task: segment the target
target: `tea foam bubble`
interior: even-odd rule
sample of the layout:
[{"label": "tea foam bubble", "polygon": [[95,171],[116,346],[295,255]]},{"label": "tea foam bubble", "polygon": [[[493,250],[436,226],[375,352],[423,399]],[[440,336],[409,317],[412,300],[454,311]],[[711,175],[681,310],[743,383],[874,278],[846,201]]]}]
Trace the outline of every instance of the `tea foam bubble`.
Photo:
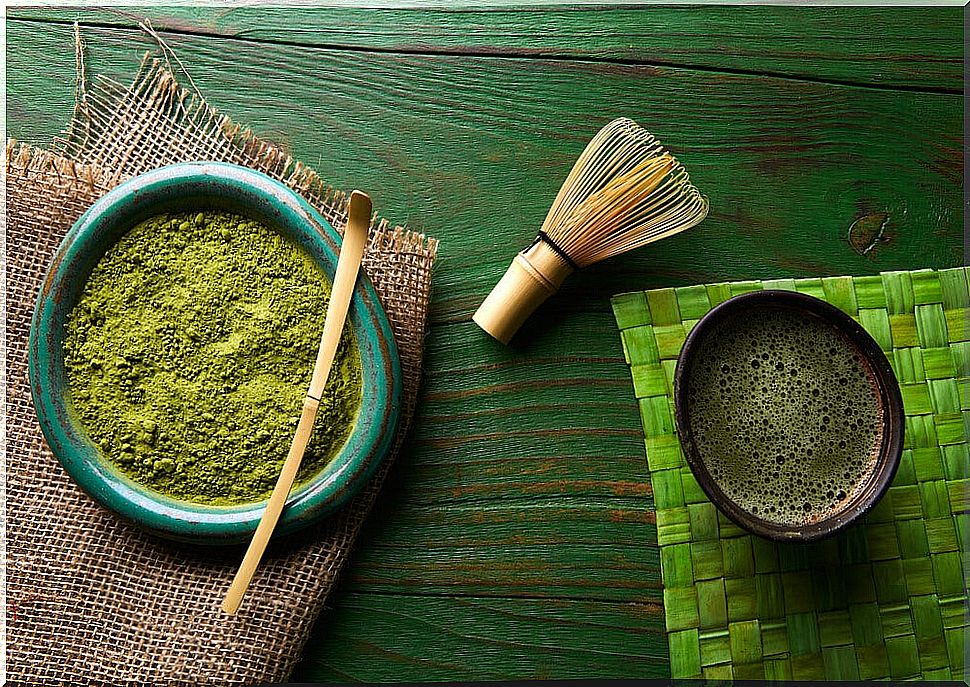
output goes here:
[{"label": "tea foam bubble", "polygon": [[687,385],[689,426],[699,453],[711,475],[726,496],[742,508],[767,521],[784,525],[800,526],[823,519],[841,510],[870,477],[882,439],[883,413],[873,371],[852,343],[829,324],[817,317],[785,308],[760,308],[723,324],[708,335],[694,362]]}]

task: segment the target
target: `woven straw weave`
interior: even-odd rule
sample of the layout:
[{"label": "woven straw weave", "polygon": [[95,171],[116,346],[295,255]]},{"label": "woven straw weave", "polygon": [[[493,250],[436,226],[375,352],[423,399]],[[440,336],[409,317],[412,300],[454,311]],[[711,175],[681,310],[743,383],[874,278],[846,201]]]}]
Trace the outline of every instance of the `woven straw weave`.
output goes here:
[{"label": "woven straw weave", "polygon": [[[102,79],[84,96],[66,136],[52,153],[9,143],[6,150],[8,291],[7,626],[8,678],[33,685],[72,682],[179,684],[282,682],[291,670],[387,472],[388,460],[370,484],[342,511],[312,531],[273,543],[237,616],[228,617],[218,609],[243,552],[171,544],[143,532],[102,509],[76,487],[45,447],[31,403],[26,370],[26,341],[35,298],[50,258],[69,227],[93,201],[125,178],[168,163],[196,160],[224,160],[262,170],[298,191],[339,230],[346,222],[344,195],[331,193],[313,172],[216,113],[177,85],[172,75],[156,62],[146,62],[130,88]],[[396,452],[414,408],[436,241],[381,223],[374,225],[363,265],[381,297],[399,346],[405,382],[405,404]]]},{"label": "woven straw weave", "polygon": [[[970,542],[967,502],[970,357],[970,299],[965,268],[937,271],[893,272],[876,276],[724,283],[623,294],[612,300],[641,413],[656,515],[672,676],[738,679],[863,680],[879,678],[937,680],[963,678],[967,596],[962,555]],[[674,424],[672,384],[677,358],[690,328],[714,306],[734,295],[764,288],[801,291],[832,303],[858,320],[884,349],[900,383],[906,416],[904,449],[899,470],[886,495],[868,516],[836,537],[811,544],[777,544],[745,532],[722,515],[705,496],[683,459]]]}]

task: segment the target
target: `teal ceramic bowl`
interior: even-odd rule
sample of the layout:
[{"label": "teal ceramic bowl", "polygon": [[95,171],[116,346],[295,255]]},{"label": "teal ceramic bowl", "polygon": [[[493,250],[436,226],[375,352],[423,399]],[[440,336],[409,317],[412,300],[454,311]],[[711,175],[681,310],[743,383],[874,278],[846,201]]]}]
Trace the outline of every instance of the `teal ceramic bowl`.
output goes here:
[{"label": "teal ceramic bowl", "polygon": [[[256,219],[303,247],[331,278],[335,271],[340,240],[333,228],[302,198],[270,177],[246,168],[220,163],[190,163],[165,167],[134,178],[103,196],[77,221],[59,247],[38,296],[29,338],[29,374],[33,399],[41,428],[54,454],[74,480],[99,503],[158,535],[181,541],[208,544],[235,544],[251,538],[266,502],[229,506],[212,506],[176,500],[137,484],[104,459],[75,416],[69,392],[63,350],[67,319],[96,263],[121,236],[141,221],[161,213],[212,209],[230,211]],[[347,318],[356,335],[362,362],[363,398],[357,421],[341,452],[314,477],[291,493],[276,533],[283,535],[308,526],[338,509],[370,478],[390,450],[398,422],[402,390],[400,362],[392,330],[372,283],[361,273]]]}]

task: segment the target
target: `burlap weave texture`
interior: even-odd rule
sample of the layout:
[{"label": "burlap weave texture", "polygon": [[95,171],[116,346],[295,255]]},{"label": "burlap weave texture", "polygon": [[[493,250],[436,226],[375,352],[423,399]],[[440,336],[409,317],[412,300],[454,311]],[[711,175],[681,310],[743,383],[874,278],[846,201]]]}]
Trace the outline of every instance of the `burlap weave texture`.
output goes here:
[{"label": "burlap weave texture", "polygon": [[[299,192],[341,231],[346,219],[344,194],[331,192],[316,174],[274,146],[261,141],[180,87],[164,65],[146,61],[130,88],[103,78],[86,92],[65,135],[50,152],[9,142],[6,149],[7,237],[7,601],[7,651],[9,680],[34,684],[74,682],[178,684],[279,682],[290,673],[393,459],[393,454],[363,491],[334,517],[310,531],[273,544],[238,615],[229,617],[218,607],[241,557],[241,551],[171,544],[144,532],[98,506],[74,484],[46,447],[31,403],[27,376],[27,339],[35,298],[50,260],[66,231],[91,203],[121,181],[159,166],[182,161],[217,160],[244,165],[265,172]],[[405,400],[395,455],[415,406],[436,241],[380,222],[373,226],[363,266],[382,299],[399,346],[405,382]]]}]

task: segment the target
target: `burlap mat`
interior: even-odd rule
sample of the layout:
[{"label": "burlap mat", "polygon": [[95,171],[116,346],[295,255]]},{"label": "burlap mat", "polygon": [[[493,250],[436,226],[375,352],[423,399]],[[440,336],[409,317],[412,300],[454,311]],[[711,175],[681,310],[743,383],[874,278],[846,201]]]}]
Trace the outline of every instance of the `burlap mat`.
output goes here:
[{"label": "burlap mat", "polygon": [[[243,552],[172,544],[145,533],[96,505],[74,484],[47,449],[37,423],[28,390],[26,341],[34,302],[46,267],[64,233],[92,202],[123,179],[169,163],[196,160],[228,161],[260,170],[296,189],[338,229],[345,223],[345,196],[330,191],[312,171],[245,131],[180,87],[164,65],[146,61],[130,88],[102,78],[79,101],[71,125],[52,153],[10,143],[6,147],[8,356],[7,549],[7,648],[9,680],[30,683],[249,683],[286,680],[386,474],[390,459],[363,492],[338,514],[314,530],[277,543],[270,549],[238,614],[230,618],[218,608]],[[405,381],[405,404],[396,452],[415,405],[436,241],[381,222],[373,227],[364,265],[390,318],[400,351]]]}]

